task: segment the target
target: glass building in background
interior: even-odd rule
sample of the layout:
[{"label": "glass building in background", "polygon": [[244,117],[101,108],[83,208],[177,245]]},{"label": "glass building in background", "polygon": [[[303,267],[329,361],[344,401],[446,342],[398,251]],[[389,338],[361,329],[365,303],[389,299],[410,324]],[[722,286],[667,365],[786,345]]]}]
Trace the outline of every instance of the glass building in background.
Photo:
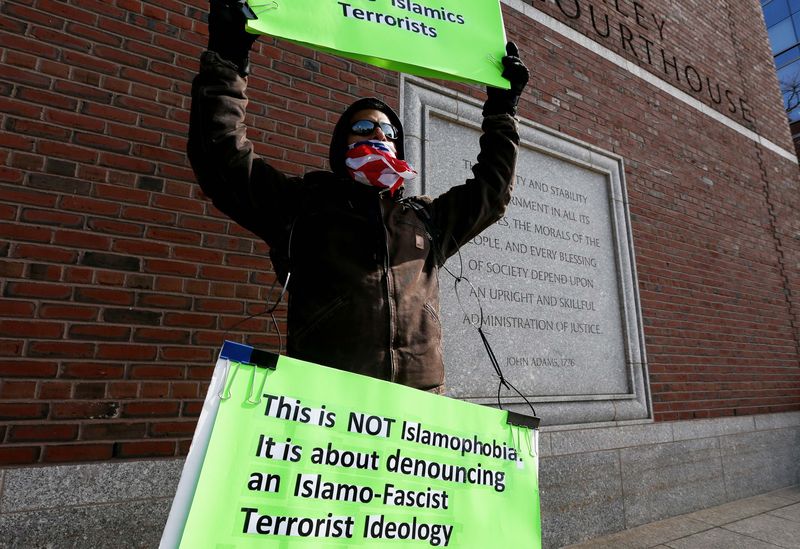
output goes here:
[{"label": "glass building in background", "polygon": [[800,0],[761,0],[762,7],[772,49],[785,106],[789,119],[794,143],[800,157]]}]

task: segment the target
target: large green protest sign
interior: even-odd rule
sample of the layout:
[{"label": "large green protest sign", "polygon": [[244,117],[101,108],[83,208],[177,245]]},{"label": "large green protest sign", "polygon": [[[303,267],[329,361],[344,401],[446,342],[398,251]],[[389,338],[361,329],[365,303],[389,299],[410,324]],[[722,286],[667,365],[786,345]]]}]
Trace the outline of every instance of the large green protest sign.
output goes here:
[{"label": "large green protest sign", "polygon": [[506,412],[255,350],[227,341],[220,356],[164,534],[161,547],[447,547],[471,548],[502,547],[540,547],[536,430],[509,424]]},{"label": "large green protest sign", "polygon": [[502,69],[501,59],[505,54],[505,34],[499,0],[331,0],[249,0],[249,5],[258,18],[247,23],[251,31],[283,38],[318,49],[366,62],[381,67],[420,76],[486,84],[507,89],[510,83],[501,76]]}]

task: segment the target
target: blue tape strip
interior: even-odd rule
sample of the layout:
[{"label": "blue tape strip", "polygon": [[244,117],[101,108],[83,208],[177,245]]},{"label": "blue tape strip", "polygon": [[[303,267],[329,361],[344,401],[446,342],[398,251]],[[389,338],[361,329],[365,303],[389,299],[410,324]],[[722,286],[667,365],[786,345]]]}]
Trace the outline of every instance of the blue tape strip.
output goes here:
[{"label": "blue tape strip", "polygon": [[238,343],[226,340],[220,352],[220,357],[226,359],[237,362],[246,364],[251,362],[251,357],[254,349],[252,347]]}]

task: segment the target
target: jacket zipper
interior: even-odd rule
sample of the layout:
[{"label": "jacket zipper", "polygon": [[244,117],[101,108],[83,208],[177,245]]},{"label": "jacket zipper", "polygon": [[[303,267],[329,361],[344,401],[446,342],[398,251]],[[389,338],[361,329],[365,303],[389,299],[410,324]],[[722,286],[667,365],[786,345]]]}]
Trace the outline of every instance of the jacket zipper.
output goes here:
[{"label": "jacket zipper", "polygon": [[381,225],[383,232],[385,249],[384,260],[384,269],[386,280],[387,303],[389,316],[388,322],[389,336],[390,381],[395,382],[397,378],[397,374],[395,360],[394,341],[395,325],[395,318],[393,300],[393,283],[391,273],[391,265],[389,253],[388,233],[385,222],[384,215],[383,197],[386,191],[381,191],[378,195],[378,197]]}]

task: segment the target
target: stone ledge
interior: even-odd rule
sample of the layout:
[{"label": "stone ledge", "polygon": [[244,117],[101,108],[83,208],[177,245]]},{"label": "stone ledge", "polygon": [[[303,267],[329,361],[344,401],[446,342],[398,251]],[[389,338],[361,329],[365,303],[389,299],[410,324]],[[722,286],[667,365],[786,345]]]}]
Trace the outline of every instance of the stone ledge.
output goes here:
[{"label": "stone ledge", "polygon": [[7,513],[109,503],[150,498],[173,498],[183,465],[183,458],[170,460],[105,462],[10,469],[3,471],[0,499],[0,513]]}]

